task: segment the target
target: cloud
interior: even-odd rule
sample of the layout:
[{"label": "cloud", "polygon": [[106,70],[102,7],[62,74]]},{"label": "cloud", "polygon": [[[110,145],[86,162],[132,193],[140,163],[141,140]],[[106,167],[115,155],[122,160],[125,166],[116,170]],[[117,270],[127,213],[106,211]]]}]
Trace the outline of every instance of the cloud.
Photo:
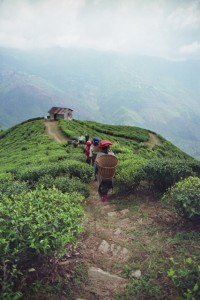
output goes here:
[{"label": "cloud", "polygon": [[176,29],[194,29],[199,28],[200,24],[200,12],[199,5],[200,5],[199,1],[188,1],[184,3],[184,1],[183,0],[183,5],[178,7],[169,15],[168,20],[174,27]]},{"label": "cloud", "polygon": [[189,54],[189,52],[180,51],[181,45],[191,44],[197,40],[197,35],[200,34],[200,12],[199,1],[193,0],[189,1],[183,0],[113,0],[14,0],[0,0],[0,46],[22,48],[49,47],[59,46],[62,47],[84,47],[107,51],[117,51],[129,53],[144,54],[157,56],[170,57],[178,55]]},{"label": "cloud", "polygon": [[188,54],[199,53],[200,55],[200,42],[193,42],[193,43],[188,45],[184,45],[181,47],[180,48],[180,53]]}]

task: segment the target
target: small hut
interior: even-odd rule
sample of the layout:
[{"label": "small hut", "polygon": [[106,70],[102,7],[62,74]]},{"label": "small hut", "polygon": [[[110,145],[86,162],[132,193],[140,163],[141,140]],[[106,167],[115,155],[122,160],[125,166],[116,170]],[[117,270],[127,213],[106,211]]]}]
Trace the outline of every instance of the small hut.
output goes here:
[{"label": "small hut", "polygon": [[73,110],[69,108],[53,107],[48,111],[49,115],[49,119],[52,120],[57,120],[61,119],[70,120],[72,119],[72,114]]}]

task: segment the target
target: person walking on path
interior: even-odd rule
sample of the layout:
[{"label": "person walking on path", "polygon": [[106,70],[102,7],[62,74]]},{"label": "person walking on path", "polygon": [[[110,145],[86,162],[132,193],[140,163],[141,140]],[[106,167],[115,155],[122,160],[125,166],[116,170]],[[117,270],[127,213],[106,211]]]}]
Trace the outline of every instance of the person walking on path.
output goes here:
[{"label": "person walking on path", "polygon": [[91,163],[94,167],[94,163],[97,155],[99,151],[99,147],[98,146],[100,142],[100,138],[98,137],[94,137],[92,141],[92,144],[90,148],[90,153]]},{"label": "person walking on path", "polygon": [[91,164],[90,153],[91,143],[92,145],[91,141],[87,141],[85,146],[84,151],[86,158],[86,163]]},{"label": "person walking on path", "polygon": [[[115,172],[115,168],[117,164],[117,159],[114,153],[110,148],[110,146],[113,143],[107,140],[102,140],[99,144],[99,152],[96,157],[95,165],[95,169],[97,176],[98,186],[98,191],[99,195],[101,198],[102,202],[106,202],[108,198],[108,192],[112,187],[113,189],[113,179],[114,173],[112,174],[110,178],[105,175],[105,178],[100,171],[101,166],[99,165],[100,159],[102,156],[109,155],[116,158],[114,160],[115,166],[110,168],[111,170]],[[108,157],[106,157],[110,159],[110,163],[112,159]],[[106,168],[105,164],[104,167]]]},{"label": "person walking on path", "polygon": [[79,144],[84,144],[85,143],[85,139],[82,133],[80,133],[80,135],[78,139]]}]

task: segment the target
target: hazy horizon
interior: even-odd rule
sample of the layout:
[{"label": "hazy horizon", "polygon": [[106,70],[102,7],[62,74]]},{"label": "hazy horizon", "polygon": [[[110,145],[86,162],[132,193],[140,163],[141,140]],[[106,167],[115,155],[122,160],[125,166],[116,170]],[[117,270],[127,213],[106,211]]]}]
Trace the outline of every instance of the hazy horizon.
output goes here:
[{"label": "hazy horizon", "polygon": [[59,2],[55,0],[0,0],[0,47],[27,49],[57,47],[69,47],[93,49],[103,51],[111,51],[128,54],[139,54],[151,56],[161,57],[169,59],[200,59],[200,1],[196,0],[187,1],[185,0],[144,0],[138,1],[132,0],[59,0]]}]

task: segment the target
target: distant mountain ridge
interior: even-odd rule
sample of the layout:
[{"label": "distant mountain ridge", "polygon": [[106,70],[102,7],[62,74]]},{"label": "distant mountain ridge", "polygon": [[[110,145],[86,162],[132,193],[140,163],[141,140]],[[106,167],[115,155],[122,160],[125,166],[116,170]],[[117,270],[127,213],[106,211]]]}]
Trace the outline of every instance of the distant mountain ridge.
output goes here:
[{"label": "distant mountain ridge", "polygon": [[74,118],[89,120],[94,120],[105,123],[137,126],[156,131],[191,155],[200,158],[200,137],[198,131],[200,124],[200,61],[169,61],[159,58],[140,56],[126,56],[117,54],[85,50],[56,48],[47,50],[24,51],[7,49],[0,49],[0,99],[1,103],[0,126],[8,127],[27,119],[34,117],[46,115],[51,106],[63,106],[72,108],[74,112]]}]

